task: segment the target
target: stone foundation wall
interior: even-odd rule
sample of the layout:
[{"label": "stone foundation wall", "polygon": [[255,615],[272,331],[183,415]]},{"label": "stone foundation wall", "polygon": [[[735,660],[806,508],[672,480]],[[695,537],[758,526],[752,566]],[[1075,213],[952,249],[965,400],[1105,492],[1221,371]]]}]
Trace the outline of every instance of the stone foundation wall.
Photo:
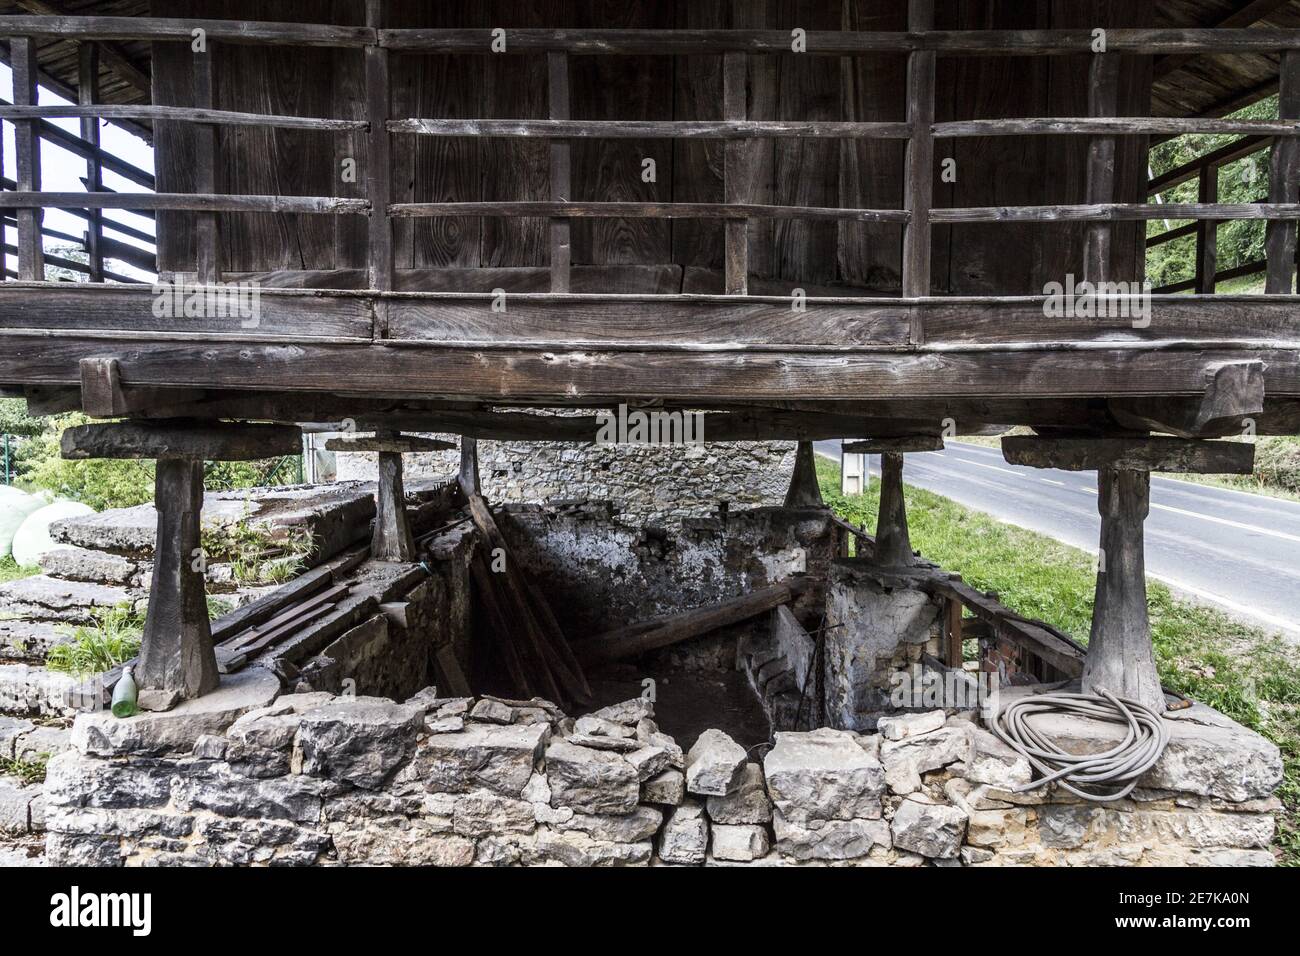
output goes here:
[{"label": "stone foundation wall", "polygon": [[[119,721],[105,714],[79,716],[72,732],[75,749],[50,761],[44,808],[49,863],[106,865],[260,864],[427,865],[1032,865],[1063,864],[1268,865],[1281,761],[1276,747],[1203,706],[1174,715],[1171,747],[1129,800],[1103,805],[1074,800],[1059,790],[1012,792],[1030,777],[1030,766],[979,725],[976,714],[929,713],[882,719],[876,735],[834,730],[776,734],[775,745],[759,763],[721,731],[706,731],[687,754],[656,728],[652,703],[636,699],[573,721],[544,700],[438,699],[430,688],[405,703],[313,693],[278,697],[271,675],[250,674],[174,711]],[[1100,747],[1114,727],[1075,721],[1066,730]]]},{"label": "stone foundation wall", "polygon": [[[539,503],[583,499],[599,499],[617,502],[620,521],[634,526],[648,522],[674,524],[687,517],[711,514],[724,501],[737,508],[781,505],[794,465],[794,442],[740,442],[692,447],[479,441],[478,446],[481,480],[485,496],[494,503]],[[459,452],[404,455],[406,478],[445,478],[458,472]],[[337,479],[375,481],[377,465],[374,454],[337,453]],[[455,441],[457,436],[437,436]]]}]

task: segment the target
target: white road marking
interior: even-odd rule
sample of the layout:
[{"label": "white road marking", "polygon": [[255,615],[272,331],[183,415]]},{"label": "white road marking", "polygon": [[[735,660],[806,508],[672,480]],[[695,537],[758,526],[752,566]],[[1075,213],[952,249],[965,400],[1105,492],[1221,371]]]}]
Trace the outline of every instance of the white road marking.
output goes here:
[{"label": "white road marking", "polygon": [[1238,604],[1218,594],[1201,589],[1170,577],[1148,572],[1148,577],[1159,581],[1177,590],[1191,594],[1208,602],[1225,608],[1249,620],[1264,622],[1285,632],[1297,633],[1297,622],[1293,619],[1286,619],[1265,613],[1256,608]]},{"label": "white road marking", "polygon": [[1242,530],[1265,535],[1293,542],[1300,543],[1300,535],[1295,535],[1258,526],[1234,521],[1166,505],[1152,503],[1149,507]]}]

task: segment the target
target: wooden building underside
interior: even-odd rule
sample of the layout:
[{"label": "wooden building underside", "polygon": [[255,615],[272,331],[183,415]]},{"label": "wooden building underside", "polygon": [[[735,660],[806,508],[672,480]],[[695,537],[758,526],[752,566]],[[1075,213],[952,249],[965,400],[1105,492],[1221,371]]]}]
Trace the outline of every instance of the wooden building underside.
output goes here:
[{"label": "wooden building underside", "polygon": [[[741,3],[349,3],[303,0],[272,5],[198,0],[111,3],[0,1],[0,53],[26,81],[2,116],[18,130],[19,176],[0,196],[18,231],[17,280],[0,284],[0,385],[49,412],[78,406],[97,414],[327,422],[349,417],[476,435],[582,439],[588,425],[529,422],[508,409],[643,402],[717,410],[715,437],[852,437],[1023,424],[1104,432],[1154,429],[1206,436],[1237,432],[1245,408],[1261,434],[1300,432],[1300,322],[1294,290],[1300,114],[1300,2],[1168,2],[1014,3],[842,0]],[[259,283],[256,324],[227,316],[160,317],[148,284],[40,282],[39,209],[146,208],[158,220],[156,271],[166,281]],[[87,77],[84,47],[96,49],[95,90],[81,114],[131,126],[156,144],[156,193],[45,194],[23,141],[59,111],[35,106],[34,83],[75,98]],[[1277,173],[1255,205],[1152,203],[1145,160],[1152,137],[1227,131],[1273,151]],[[1194,295],[1155,294],[1147,319],[1053,317],[1041,292],[1049,281],[1141,281],[1150,219],[1204,222]],[[1267,296],[1214,295],[1213,222],[1268,219]],[[1211,415],[1206,398],[1223,366],[1251,368],[1251,394]],[[1282,89],[1281,120],[1265,125],[1215,119]],[[483,52],[495,25],[506,28],[506,53]],[[188,40],[200,24],[212,49],[196,57]],[[808,54],[790,52],[793,27],[807,29]],[[1095,25],[1107,29],[1108,52],[1093,51]],[[355,181],[337,175],[345,159],[358,161]],[[942,177],[943,159],[956,159],[956,182]],[[656,181],[641,178],[645,158],[656,160]]]}]

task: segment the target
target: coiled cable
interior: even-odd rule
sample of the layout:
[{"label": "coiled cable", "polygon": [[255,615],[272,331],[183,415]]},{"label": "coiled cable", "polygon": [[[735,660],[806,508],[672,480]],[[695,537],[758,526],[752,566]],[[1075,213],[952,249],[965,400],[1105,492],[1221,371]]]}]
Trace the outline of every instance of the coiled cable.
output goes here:
[{"label": "coiled cable", "polygon": [[[1157,762],[1168,744],[1169,734],[1165,720],[1151,708],[1131,699],[1119,698],[1099,687],[1097,693],[1052,693],[1018,698],[1000,709],[992,724],[995,734],[1027,760],[1042,775],[1039,779],[1016,787],[1013,792],[1025,792],[1055,782],[1073,794],[1091,801],[1108,802],[1122,799],[1132,792],[1139,778]],[[1126,728],[1125,738],[1113,748],[1097,754],[1074,754],[1064,750],[1049,736],[1034,727],[1030,719],[1037,714],[1057,714],[1121,724]]]}]

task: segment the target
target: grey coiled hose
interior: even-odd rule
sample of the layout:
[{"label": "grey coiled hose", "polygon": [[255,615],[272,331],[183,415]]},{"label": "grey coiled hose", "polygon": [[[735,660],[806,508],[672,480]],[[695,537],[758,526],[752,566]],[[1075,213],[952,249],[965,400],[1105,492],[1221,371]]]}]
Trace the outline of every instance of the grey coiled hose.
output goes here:
[{"label": "grey coiled hose", "polygon": [[[1118,697],[1099,687],[1097,694],[1071,693],[1052,693],[1019,698],[1001,708],[993,722],[993,729],[997,736],[1029,761],[1042,776],[1038,779],[1015,788],[1015,792],[1027,791],[1055,782],[1073,794],[1088,800],[1105,802],[1123,799],[1135,788],[1138,778],[1154,765],[1168,744],[1169,732],[1163,717],[1139,702]],[[1118,745],[1102,753],[1082,755],[1067,752],[1033,726],[1029,719],[1036,714],[1062,714],[1121,724],[1126,727],[1125,737]]]}]

